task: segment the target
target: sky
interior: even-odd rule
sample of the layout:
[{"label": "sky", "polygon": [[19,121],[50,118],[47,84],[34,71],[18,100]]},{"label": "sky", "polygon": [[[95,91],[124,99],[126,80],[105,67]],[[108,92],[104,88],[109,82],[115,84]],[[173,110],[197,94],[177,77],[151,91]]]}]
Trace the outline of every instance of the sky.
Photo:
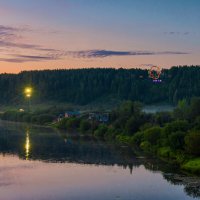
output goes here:
[{"label": "sky", "polygon": [[168,68],[175,65],[199,65],[200,63],[200,0],[5,0],[0,0],[0,73],[16,73],[26,70],[31,70],[71,68],[105,67],[120,68],[148,68],[154,65],[164,68]]}]

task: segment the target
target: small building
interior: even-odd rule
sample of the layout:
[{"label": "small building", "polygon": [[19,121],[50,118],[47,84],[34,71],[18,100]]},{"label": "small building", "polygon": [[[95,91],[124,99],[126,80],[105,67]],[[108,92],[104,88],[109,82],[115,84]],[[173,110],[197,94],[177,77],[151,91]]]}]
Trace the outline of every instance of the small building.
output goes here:
[{"label": "small building", "polygon": [[103,123],[107,123],[109,120],[109,113],[103,113],[95,112],[91,112],[93,113],[89,113],[89,118],[87,119],[92,120],[93,120]]},{"label": "small building", "polygon": [[65,118],[78,117],[80,116],[80,112],[78,111],[66,111],[64,115]]}]

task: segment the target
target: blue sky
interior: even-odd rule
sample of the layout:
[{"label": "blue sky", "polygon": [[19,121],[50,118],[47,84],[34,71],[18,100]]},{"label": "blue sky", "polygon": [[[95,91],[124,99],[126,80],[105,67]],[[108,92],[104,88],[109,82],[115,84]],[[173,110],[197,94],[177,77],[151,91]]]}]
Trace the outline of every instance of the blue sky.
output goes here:
[{"label": "blue sky", "polygon": [[169,67],[173,65],[196,64],[200,64],[200,28],[199,24],[200,18],[200,0],[5,0],[7,1],[0,0],[0,72],[18,72],[22,70],[37,69],[96,67],[144,67],[152,65],[159,65],[163,67]]}]

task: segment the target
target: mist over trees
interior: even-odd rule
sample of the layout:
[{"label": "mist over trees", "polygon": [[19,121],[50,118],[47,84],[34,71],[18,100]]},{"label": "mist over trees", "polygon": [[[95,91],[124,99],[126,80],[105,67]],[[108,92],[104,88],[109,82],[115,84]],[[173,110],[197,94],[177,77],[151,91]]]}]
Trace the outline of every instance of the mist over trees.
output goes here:
[{"label": "mist over trees", "polygon": [[23,89],[28,85],[32,86],[34,90],[33,100],[37,102],[42,102],[51,101],[73,103],[73,104],[84,105],[88,104],[99,99],[105,99],[114,98],[120,100],[127,100],[138,101],[149,104],[154,103],[163,102],[176,104],[179,100],[183,99],[187,100],[195,96],[200,96],[200,66],[184,66],[180,67],[173,67],[170,69],[164,69],[161,75],[162,83],[153,83],[148,74],[148,70],[136,69],[115,69],[107,68],[85,69],[57,70],[31,71],[27,71],[16,74],[0,74],[0,104],[7,104],[22,103],[24,100]]}]

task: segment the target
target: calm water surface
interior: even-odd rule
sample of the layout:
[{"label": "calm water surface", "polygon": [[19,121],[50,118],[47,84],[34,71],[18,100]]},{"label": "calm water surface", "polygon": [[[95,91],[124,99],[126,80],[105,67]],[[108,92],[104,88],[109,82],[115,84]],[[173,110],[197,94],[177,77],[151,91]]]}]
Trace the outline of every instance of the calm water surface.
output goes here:
[{"label": "calm water surface", "polygon": [[185,176],[179,173],[166,164],[153,159],[139,158],[126,148],[121,149],[92,140],[88,140],[68,136],[68,135],[46,128],[33,127],[11,123],[0,122],[0,199],[5,200],[120,200],[187,200],[200,198],[200,178]]}]

